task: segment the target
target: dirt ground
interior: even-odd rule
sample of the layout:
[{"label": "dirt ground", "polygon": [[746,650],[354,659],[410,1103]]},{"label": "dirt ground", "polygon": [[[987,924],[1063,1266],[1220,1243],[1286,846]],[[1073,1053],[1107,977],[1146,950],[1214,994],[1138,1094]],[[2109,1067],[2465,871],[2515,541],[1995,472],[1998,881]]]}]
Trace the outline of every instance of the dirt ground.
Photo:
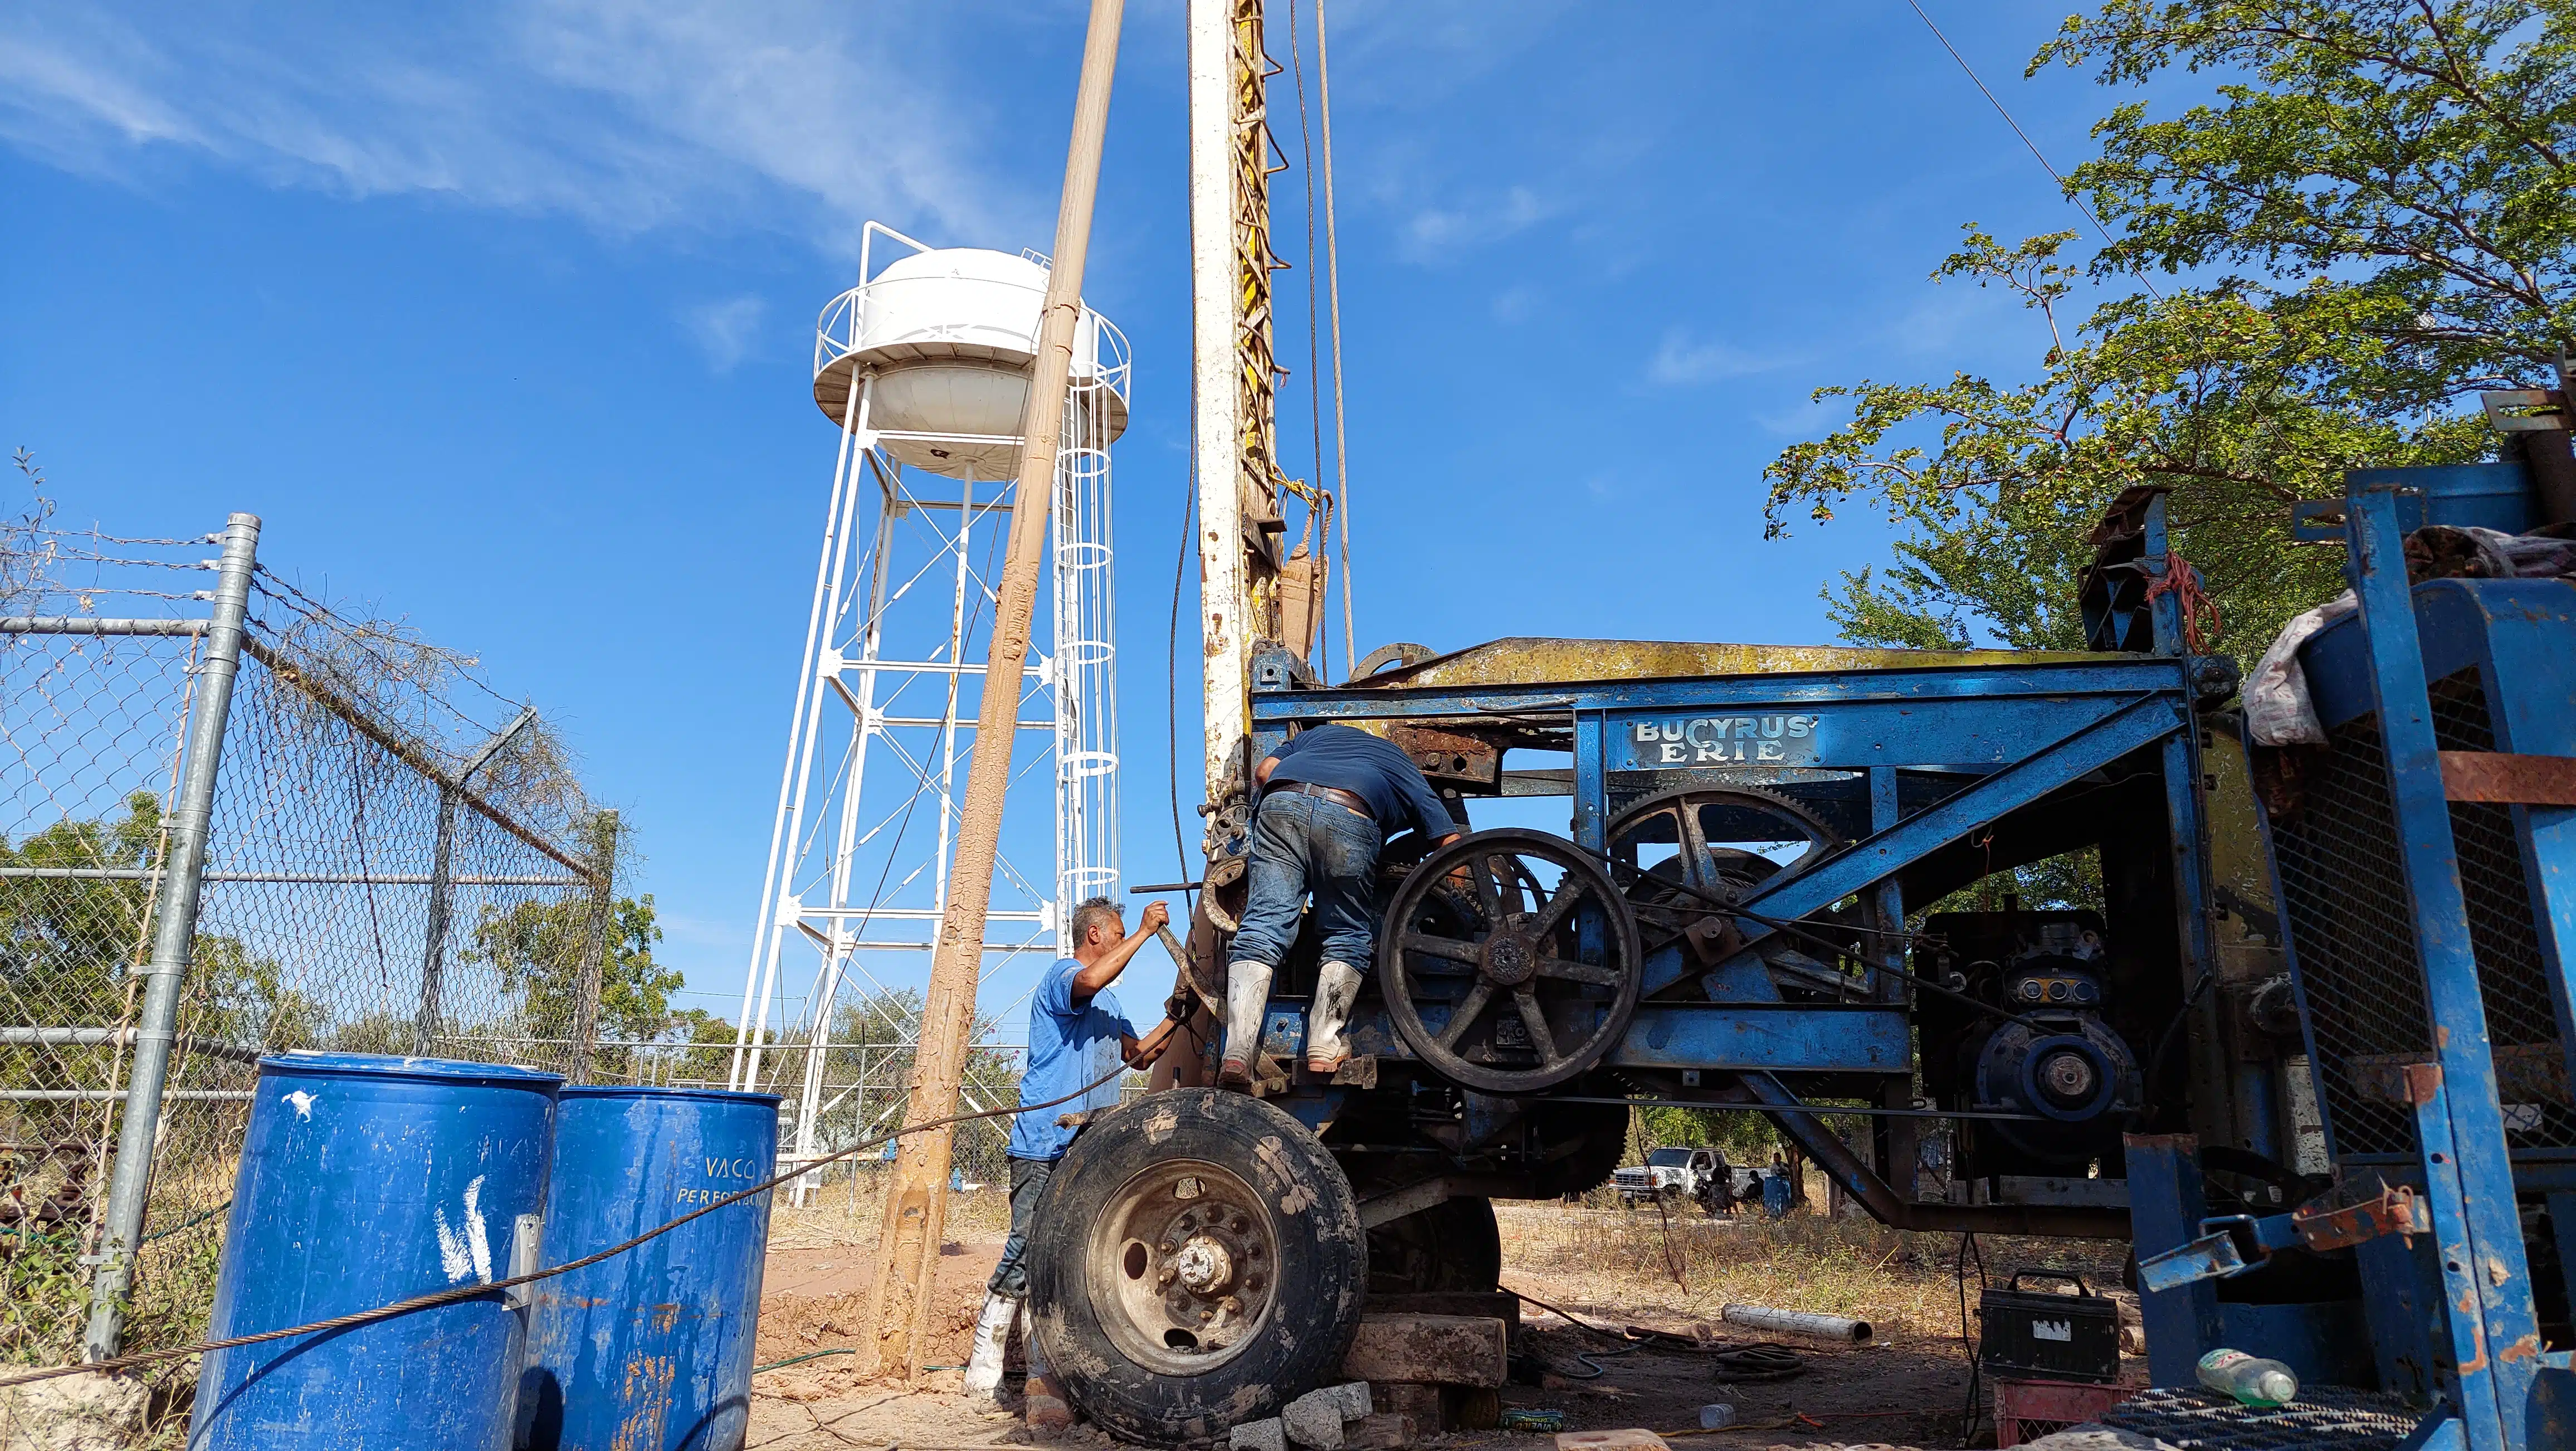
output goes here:
[{"label": "dirt ground", "polygon": [[[1505,1408],[1561,1409],[1569,1429],[1646,1428],[1687,1439],[1689,1451],[1787,1447],[1952,1447],[1960,1445],[1969,1363],[1960,1338],[1957,1237],[1900,1235],[1867,1222],[1799,1213],[1779,1223],[1517,1203],[1500,1207],[1507,1288],[1606,1328],[1641,1327],[1708,1339],[1720,1351],[1770,1339],[1793,1346],[1805,1367],[1795,1379],[1763,1384],[1721,1384],[1710,1350],[1664,1342],[1621,1347],[1550,1312],[1526,1306]],[[979,1416],[966,1408],[958,1385],[984,1283],[999,1254],[1003,1225],[994,1205],[960,1204],[942,1257],[929,1364],[952,1368],[927,1372],[914,1389],[859,1381],[854,1357],[828,1355],[757,1375],[749,1446],[764,1451],[857,1447],[952,1448],[1026,1443],[1016,1415]],[[866,1238],[873,1214],[781,1211],[773,1239],[759,1337],[761,1364],[858,1345],[873,1264]],[[1995,1284],[2019,1268],[2073,1269],[2117,1295],[2120,1246],[2086,1242],[1986,1240],[1974,1247]],[[1759,1334],[1722,1322],[1720,1310],[1731,1301],[1868,1318],[1875,1334],[1866,1346]],[[1484,1432],[1422,1435],[1422,1446],[1550,1451],[1551,1437]],[[1701,1405],[1731,1403],[1740,1426],[1714,1435],[1698,1432]],[[1106,1446],[1107,1438],[1079,1427],[1072,1445]],[[1968,1261],[1967,1303],[1974,1305],[1978,1271]],[[2128,1359],[2127,1378],[2143,1381],[2143,1361]]]}]

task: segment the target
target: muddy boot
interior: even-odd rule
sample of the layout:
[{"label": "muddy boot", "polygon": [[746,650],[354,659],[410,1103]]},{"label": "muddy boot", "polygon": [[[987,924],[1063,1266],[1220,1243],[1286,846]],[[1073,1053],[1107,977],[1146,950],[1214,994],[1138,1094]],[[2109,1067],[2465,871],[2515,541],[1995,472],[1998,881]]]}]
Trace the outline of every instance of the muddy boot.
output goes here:
[{"label": "muddy boot", "polygon": [[1219,1075],[1219,1085],[1248,1085],[1259,1053],[1263,1014],[1274,972],[1269,966],[1251,962],[1235,962],[1229,966],[1226,993],[1226,1026],[1223,1057]]},{"label": "muddy boot", "polygon": [[1072,1425],[1072,1412],[1044,1359],[1032,1323],[1024,1346],[1028,1369],[1024,1397],[1024,1412],[1031,1439],[1037,1442],[1053,1442],[1063,1437]]},{"label": "muddy boot", "polygon": [[1312,1074],[1331,1075],[1350,1057],[1345,1031],[1363,977],[1359,968],[1337,961],[1326,961],[1320,967],[1315,995],[1310,1007],[1306,1040],[1306,1066]]},{"label": "muddy boot", "polygon": [[1020,1307],[1018,1300],[989,1292],[976,1324],[971,1353],[964,1372],[963,1389],[973,1408],[981,1412],[997,1409],[996,1393],[1002,1376],[1004,1352]]}]

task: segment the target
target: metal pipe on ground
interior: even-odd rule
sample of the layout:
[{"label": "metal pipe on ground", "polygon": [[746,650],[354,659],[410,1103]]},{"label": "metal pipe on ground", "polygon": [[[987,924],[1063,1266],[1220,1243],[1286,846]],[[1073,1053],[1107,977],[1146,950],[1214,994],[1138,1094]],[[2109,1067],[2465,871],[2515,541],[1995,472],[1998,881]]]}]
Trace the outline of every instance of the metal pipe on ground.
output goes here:
[{"label": "metal pipe on ground", "polygon": [[[1026,664],[1034,601],[1047,534],[1112,82],[1123,15],[1123,0],[1092,0],[1050,273],[1028,399],[1022,450],[984,680],[1018,681]],[[951,889],[930,974],[906,1121],[908,1125],[947,1117],[962,1082],[1017,719],[1018,691],[989,685],[983,690],[950,876]],[[903,1137],[886,1204],[871,1304],[873,1373],[897,1370],[908,1380],[919,1370],[944,1222],[951,1153],[951,1130],[942,1127]]]},{"label": "metal pipe on ground", "polygon": [[1728,1304],[1722,1307],[1721,1318],[1726,1322],[1766,1331],[1798,1334],[1865,1344],[1872,1336],[1872,1328],[1868,1322],[1844,1317],[1739,1304]]}]

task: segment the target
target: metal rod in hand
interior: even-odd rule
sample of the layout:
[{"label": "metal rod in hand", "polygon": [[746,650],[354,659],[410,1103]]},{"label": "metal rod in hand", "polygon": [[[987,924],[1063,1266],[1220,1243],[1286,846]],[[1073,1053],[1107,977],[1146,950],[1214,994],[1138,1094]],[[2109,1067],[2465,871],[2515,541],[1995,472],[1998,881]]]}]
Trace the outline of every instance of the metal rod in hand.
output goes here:
[{"label": "metal rod in hand", "polygon": [[179,792],[169,819],[167,879],[156,913],[132,1063],[109,1191],[84,1347],[88,1360],[104,1360],[117,1355],[131,1282],[133,1250],[141,1243],[160,1115],[176,1034],[182,984],[192,946],[224,737],[243,646],[243,629],[261,522],[255,514],[233,513],[225,531],[212,617],[192,705]]}]

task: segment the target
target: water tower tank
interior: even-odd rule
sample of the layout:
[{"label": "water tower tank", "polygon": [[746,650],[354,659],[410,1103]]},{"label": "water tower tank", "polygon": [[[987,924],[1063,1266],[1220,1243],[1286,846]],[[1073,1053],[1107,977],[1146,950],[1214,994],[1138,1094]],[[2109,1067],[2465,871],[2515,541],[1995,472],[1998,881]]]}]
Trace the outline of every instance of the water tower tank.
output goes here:
[{"label": "water tower tank", "polygon": [[[921,251],[891,263],[827,307],[818,327],[814,397],[834,424],[842,423],[854,374],[872,380],[867,427],[882,434],[881,447],[904,465],[952,477],[999,481],[1016,474],[1017,442],[960,440],[955,434],[1014,439],[1021,430],[1048,272],[1037,260],[986,249],[952,248]],[[1077,325],[1071,374],[1077,407],[1098,412],[1085,428],[1068,419],[1067,438],[1089,435],[1104,445],[1122,433],[1127,420],[1123,339],[1104,320],[1085,308]],[[951,435],[945,439],[907,438],[905,434]]]}]

